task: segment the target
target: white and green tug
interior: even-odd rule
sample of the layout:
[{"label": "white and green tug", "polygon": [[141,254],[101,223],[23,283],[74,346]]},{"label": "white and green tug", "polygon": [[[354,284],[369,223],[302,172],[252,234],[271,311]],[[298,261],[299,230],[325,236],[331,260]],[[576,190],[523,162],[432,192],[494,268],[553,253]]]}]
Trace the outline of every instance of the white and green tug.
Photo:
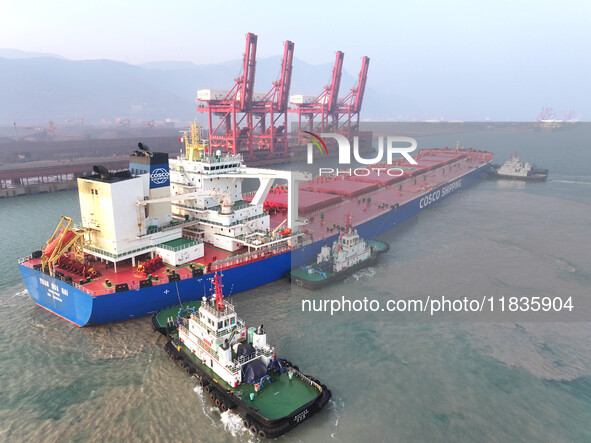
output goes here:
[{"label": "white and green tug", "polygon": [[277,356],[274,347],[268,344],[263,325],[248,328],[245,322],[237,316],[234,306],[223,298],[220,275],[216,273],[212,280],[212,297],[168,308],[153,315],[152,322],[154,329],[169,338],[164,348],[172,360],[178,360],[187,373],[197,378],[205,391],[222,412],[230,410],[241,417],[244,425],[252,434],[261,437],[278,437],[309,418],[323,408],[331,397],[331,391],[317,379],[301,372],[297,366]]},{"label": "white and green tug", "polygon": [[360,237],[356,229],[352,228],[350,214],[346,214],[346,226],[332,246],[324,245],[317,256],[316,263],[311,264],[293,269],[288,274],[290,280],[299,286],[309,289],[318,289],[336,281],[341,280],[355,271],[375,263],[380,256],[388,251],[390,247],[387,243],[375,240],[367,240]]}]

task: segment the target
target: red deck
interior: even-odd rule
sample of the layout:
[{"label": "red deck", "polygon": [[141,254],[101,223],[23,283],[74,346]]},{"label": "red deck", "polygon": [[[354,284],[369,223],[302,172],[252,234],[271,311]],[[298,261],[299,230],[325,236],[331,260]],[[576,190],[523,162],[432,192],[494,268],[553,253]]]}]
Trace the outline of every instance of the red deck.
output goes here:
[{"label": "red deck", "polygon": [[[104,293],[112,292],[114,287],[118,284],[122,284],[127,283],[131,289],[138,288],[140,280],[145,280],[148,276],[137,271],[131,264],[131,260],[122,261],[117,264],[117,272],[115,273],[114,268],[110,262],[101,262],[99,259],[94,261],[88,261],[88,265],[91,266],[100,272],[101,276],[89,282],[82,285],[82,288],[93,295],[100,295]],[[177,267],[169,265],[164,266],[152,273],[153,284],[168,282],[168,275],[173,271],[179,274],[181,279],[189,278],[192,274],[192,270],[190,266],[193,263],[198,265],[207,266],[211,263],[234,254],[227,252],[206,244],[204,250],[205,256],[194,261]],[[60,267],[56,267],[55,270],[71,277],[74,283],[79,284],[82,277]],[[26,264],[31,267],[36,264],[40,263],[40,259],[31,259]],[[147,253],[144,258],[136,261],[136,265],[143,261],[149,260],[150,256]],[[243,249],[236,253],[244,252]],[[106,284],[109,280],[110,285]]]},{"label": "red deck", "polygon": [[[475,167],[492,158],[492,153],[473,153],[459,152],[451,151],[442,151],[442,162],[446,163],[450,157],[454,159],[454,167],[442,167],[428,171],[423,168],[415,169],[407,163],[401,161],[389,167],[401,166],[409,169],[409,174],[400,181],[381,187],[375,186],[375,191],[362,196],[371,198],[369,203],[366,197],[360,201],[359,197],[345,198],[342,204],[327,210],[316,211],[308,216],[308,223],[305,228],[306,232],[313,235],[314,240],[332,235],[335,231],[328,231],[334,225],[345,226],[345,213],[351,214],[353,224],[360,224],[390,209],[391,205],[397,204],[402,205],[438,186],[470,171]],[[284,220],[284,216],[272,215],[271,220],[272,228]],[[345,183],[360,182],[356,179],[348,177],[345,182],[340,181],[332,183]],[[320,217],[322,213],[324,218]]]},{"label": "red deck", "polygon": [[378,188],[377,184],[371,183],[366,183],[357,181],[349,180],[348,176],[342,175],[333,180],[314,182],[308,185],[306,189],[310,191],[323,193],[340,195],[348,197],[354,197],[366,194]]}]

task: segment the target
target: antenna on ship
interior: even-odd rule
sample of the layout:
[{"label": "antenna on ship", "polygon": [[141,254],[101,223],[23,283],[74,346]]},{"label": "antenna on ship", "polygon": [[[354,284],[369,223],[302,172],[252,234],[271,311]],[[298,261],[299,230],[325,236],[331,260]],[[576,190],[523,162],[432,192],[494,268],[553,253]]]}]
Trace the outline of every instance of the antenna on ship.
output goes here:
[{"label": "antenna on ship", "polygon": [[346,224],[345,229],[346,227],[345,232],[348,233],[349,233],[351,229],[351,215],[350,213],[346,213],[345,216],[345,220]]},{"label": "antenna on ship", "polygon": [[225,306],[223,300],[223,294],[222,290],[223,286],[221,283],[220,275],[216,272],[212,280],[214,286],[215,302],[217,310],[221,311],[225,310]]}]

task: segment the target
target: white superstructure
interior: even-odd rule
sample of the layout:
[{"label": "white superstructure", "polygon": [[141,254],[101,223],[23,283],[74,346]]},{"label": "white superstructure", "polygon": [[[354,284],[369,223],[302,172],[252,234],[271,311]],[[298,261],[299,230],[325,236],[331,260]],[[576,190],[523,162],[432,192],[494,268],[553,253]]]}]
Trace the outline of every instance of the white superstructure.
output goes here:
[{"label": "white superstructure", "polygon": [[351,227],[349,214],[346,214],[346,225],[345,232],[340,235],[338,240],[333,243],[332,247],[324,245],[317,257],[317,265],[332,260],[332,271],[336,273],[351,267],[370,258],[371,252],[371,248],[358,234],[357,230]]},{"label": "white superstructure", "polygon": [[[169,161],[167,154],[151,152],[150,148],[139,143],[141,149],[130,155],[130,170],[112,173],[101,167],[95,167],[95,175],[78,179],[82,222],[90,240],[84,247],[84,251],[104,261],[112,262],[116,271],[118,262],[131,259],[132,266],[136,266],[136,257],[148,253],[153,257],[158,254],[167,265],[179,266],[203,257],[205,253],[204,243],[228,252],[275,247],[290,247],[298,234],[292,230],[303,222],[298,220],[297,182],[310,179],[309,173],[249,168],[242,164],[242,156],[219,152],[209,152],[206,143],[202,142],[196,123],[186,136],[186,153]],[[276,178],[288,181],[288,203],[287,225],[290,229],[278,234],[270,229],[270,218],[263,206],[268,193]],[[251,203],[242,199],[242,181],[247,178],[259,179],[259,187]]]},{"label": "white superstructure", "polygon": [[[267,368],[275,356],[274,348],[268,345],[262,325],[258,328],[251,328],[252,338],[248,336],[249,332],[243,320],[238,317],[233,305],[224,301],[221,291],[221,280],[217,273],[213,279],[215,299],[207,300],[204,296],[198,312],[191,315],[184,325],[178,327],[180,341],[199,359],[222,379],[235,388],[243,381],[242,376],[244,367],[258,360]],[[246,349],[244,353],[238,348],[242,346]]]},{"label": "white superstructure", "polygon": [[501,167],[497,169],[497,174],[501,175],[517,177],[527,177],[532,171],[532,165],[528,162],[522,164],[517,154],[514,154]]},{"label": "white superstructure", "polygon": [[[289,239],[270,237],[270,216],[264,211],[263,203],[275,179],[284,179],[288,181],[288,193],[289,205],[287,221],[289,228],[298,225],[297,182],[309,179],[309,175],[305,173],[265,169],[249,168],[242,164],[242,156],[219,151],[212,153],[201,139],[198,128],[194,124],[190,134],[185,134],[186,148],[185,154],[170,161],[171,192],[174,197],[173,212],[179,221],[192,221],[191,231],[200,238],[216,247],[229,251],[236,251],[244,247],[255,248],[275,242],[285,242]],[[242,199],[242,182],[248,178],[257,178],[261,183],[251,203]]]}]

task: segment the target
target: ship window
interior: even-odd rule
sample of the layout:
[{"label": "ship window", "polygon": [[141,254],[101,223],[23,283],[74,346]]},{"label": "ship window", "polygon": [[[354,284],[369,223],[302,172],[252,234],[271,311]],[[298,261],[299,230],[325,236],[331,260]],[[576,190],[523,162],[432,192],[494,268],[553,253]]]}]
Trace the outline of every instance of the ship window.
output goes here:
[{"label": "ship window", "polygon": [[236,324],[235,323],[235,317],[232,317],[231,322],[232,325]]},{"label": "ship window", "polygon": [[221,322],[218,322],[218,330],[223,328],[223,321],[219,321]]}]

